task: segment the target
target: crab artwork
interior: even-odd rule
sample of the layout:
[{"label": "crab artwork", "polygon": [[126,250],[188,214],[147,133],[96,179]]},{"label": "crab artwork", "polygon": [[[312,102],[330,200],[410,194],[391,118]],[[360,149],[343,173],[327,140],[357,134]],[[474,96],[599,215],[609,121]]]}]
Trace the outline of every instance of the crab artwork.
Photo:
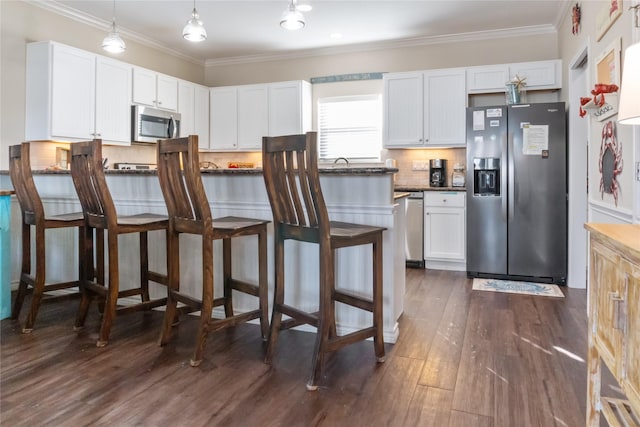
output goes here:
[{"label": "crab artwork", "polygon": [[601,176],[600,187],[601,197],[604,198],[604,192],[613,196],[615,205],[617,206],[618,200],[619,185],[617,181],[617,176],[623,171],[622,146],[618,141],[614,122],[610,120],[604,124],[602,132],[602,138],[599,159],[599,171]]}]

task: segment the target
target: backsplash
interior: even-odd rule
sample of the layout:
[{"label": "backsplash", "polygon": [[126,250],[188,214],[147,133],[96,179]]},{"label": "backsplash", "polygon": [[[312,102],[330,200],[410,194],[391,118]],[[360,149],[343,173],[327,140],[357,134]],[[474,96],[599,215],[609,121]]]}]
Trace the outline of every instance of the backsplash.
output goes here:
[{"label": "backsplash", "polygon": [[[399,170],[395,178],[395,185],[410,187],[427,185],[429,181],[429,176],[428,163],[430,159],[447,159],[447,185],[450,185],[453,168],[456,163],[460,163],[464,165],[466,171],[466,148],[450,148],[448,149],[402,149],[382,150],[381,155],[382,161],[389,159],[395,159]],[[413,170],[413,162],[415,161],[426,163],[426,170]]]},{"label": "backsplash", "polygon": [[[398,171],[395,178],[395,184],[401,186],[424,185],[428,184],[428,165],[429,159],[441,158],[447,160],[447,183],[450,183],[454,164],[460,163],[466,166],[466,148],[452,148],[450,149],[397,149],[381,151],[381,159],[383,163],[388,159],[396,160]],[[146,145],[134,145],[125,147],[103,145],[103,157],[107,159],[107,163],[110,169],[116,163],[156,163],[156,146],[152,144]],[[31,163],[33,169],[45,169],[57,166],[56,147],[68,148],[70,144],[48,141],[37,141],[31,143]],[[229,162],[253,163],[257,167],[262,167],[262,152],[200,152],[200,161],[213,163],[221,168],[226,168]],[[427,167],[425,170],[412,170],[414,161],[425,163]]]}]

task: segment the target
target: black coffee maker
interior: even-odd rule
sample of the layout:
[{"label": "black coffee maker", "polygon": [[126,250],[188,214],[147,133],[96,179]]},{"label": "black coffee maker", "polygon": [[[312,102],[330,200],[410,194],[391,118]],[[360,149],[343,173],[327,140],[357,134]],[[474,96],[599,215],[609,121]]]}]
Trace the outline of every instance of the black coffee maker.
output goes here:
[{"label": "black coffee maker", "polygon": [[429,177],[430,187],[446,187],[446,175],[447,177],[446,169],[447,159],[430,159],[429,164],[430,168]]}]

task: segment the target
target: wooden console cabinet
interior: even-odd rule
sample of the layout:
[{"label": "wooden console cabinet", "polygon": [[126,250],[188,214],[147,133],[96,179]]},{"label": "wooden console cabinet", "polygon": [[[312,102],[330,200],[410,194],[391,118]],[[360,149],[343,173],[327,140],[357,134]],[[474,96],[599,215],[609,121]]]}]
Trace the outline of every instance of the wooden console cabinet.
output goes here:
[{"label": "wooden console cabinet", "polygon": [[[608,224],[589,223],[584,226],[590,233],[590,252],[588,364],[587,426],[600,426],[600,413],[602,413],[610,426],[640,426],[640,225]],[[601,396],[601,362],[605,363],[620,385],[628,400],[615,399]]]}]

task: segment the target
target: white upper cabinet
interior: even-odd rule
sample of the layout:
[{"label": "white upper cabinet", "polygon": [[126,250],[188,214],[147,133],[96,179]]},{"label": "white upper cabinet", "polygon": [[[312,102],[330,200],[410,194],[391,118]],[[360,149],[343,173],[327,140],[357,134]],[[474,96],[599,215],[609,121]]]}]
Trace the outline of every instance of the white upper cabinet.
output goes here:
[{"label": "white upper cabinet", "polygon": [[96,64],[96,111],[95,118],[96,124],[95,128],[96,136],[106,142],[116,144],[129,145],[131,140],[131,102],[132,80],[132,66],[128,64],[105,57],[98,56]]},{"label": "white upper cabinet", "polygon": [[25,139],[30,140],[81,140],[92,139],[95,135],[95,73],[96,55],[64,45],[48,42],[28,43],[26,58],[26,94]]},{"label": "white upper cabinet", "polygon": [[180,136],[185,137],[192,135],[198,135],[199,147],[204,150],[209,149],[209,88],[186,81],[180,80],[178,86],[178,111],[181,115],[180,130]]},{"label": "white upper cabinet", "polygon": [[517,76],[525,79],[525,90],[532,90],[558,89],[562,87],[561,60],[549,60],[547,61],[539,61],[485,66],[471,67],[467,68],[467,87],[469,93],[492,93],[504,91],[506,83]]},{"label": "white upper cabinet", "polygon": [[384,76],[384,111],[383,115],[384,143],[385,148],[440,147],[461,146],[465,145],[465,114],[466,102],[465,69],[444,69],[424,72],[398,73],[389,73]]},{"label": "white upper cabinet", "polygon": [[465,69],[448,69],[431,71],[424,74],[424,100],[425,104],[424,111],[424,137],[426,145],[441,147],[466,146],[466,117],[467,95],[465,84]]},{"label": "white upper cabinet", "polygon": [[561,88],[562,84],[562,79],[561,60],[550,60],[546,61],[528,62],[512,64],[509,65],[510,74],[510,78],[517,76],[525,79],[526,89],[531,90],[556,89]]},{"label": "white upper cabinet", "polygon": [[238,103],[237,107],[238,117],[238,150],[261,150],[262,137],[267,136],[269,131],[268,85],[249,85],[247,86],[241,86],[237,88]]},{"label": "white upper cabinet", "polygon": [[237,87],[219,87],[210,89],[210,148],[216,150],[237,150],[238,125],[237,104]]},{"label": "white upper cabinet", "polygon": [[178,110],[178,79],[173,77],[157,73],[153,71],[138,67],[133,67],[133,103],[174,111]]},{"label": "white upper cabinet", "polygon": [[299,81],[212,88],[210,107],[210,149],[216,151],[238,150],[243,151],[261,151],[262,137],[303,133],[310,129],[311,117],[311,88],[309,82]]},{"label": "white upper cabinet", "polygon": [[384,146],[389,148],[415,146],[423,146],[423,99],[424,95],[423,86],[423,72],[412,72],[410,73],[388,73],[383,76],[384,91],[383,114],[383,122]]},{"label": "white upper cabinet", "polygon": [[509,67],[506,63],[501,65],[480,66],[467,68],[467,89],[469,93],[483,93],[504,91],[506,83],[509,81]]},{"label": "white upper cabinet", "polygon": [[305,81],[290,81],[284,82],[272,83],[268,85],[269,95],[269,123],[268,136],[277,136],[306,133],[311,127],[311,84]]},{"label": "white upper cabinet", "polygon": [[101,138],[105,144],[130,144],[131,66],[125,63],[53,42],[36,42],[27,45],[25,140],[52,140],[75,141]]}]

